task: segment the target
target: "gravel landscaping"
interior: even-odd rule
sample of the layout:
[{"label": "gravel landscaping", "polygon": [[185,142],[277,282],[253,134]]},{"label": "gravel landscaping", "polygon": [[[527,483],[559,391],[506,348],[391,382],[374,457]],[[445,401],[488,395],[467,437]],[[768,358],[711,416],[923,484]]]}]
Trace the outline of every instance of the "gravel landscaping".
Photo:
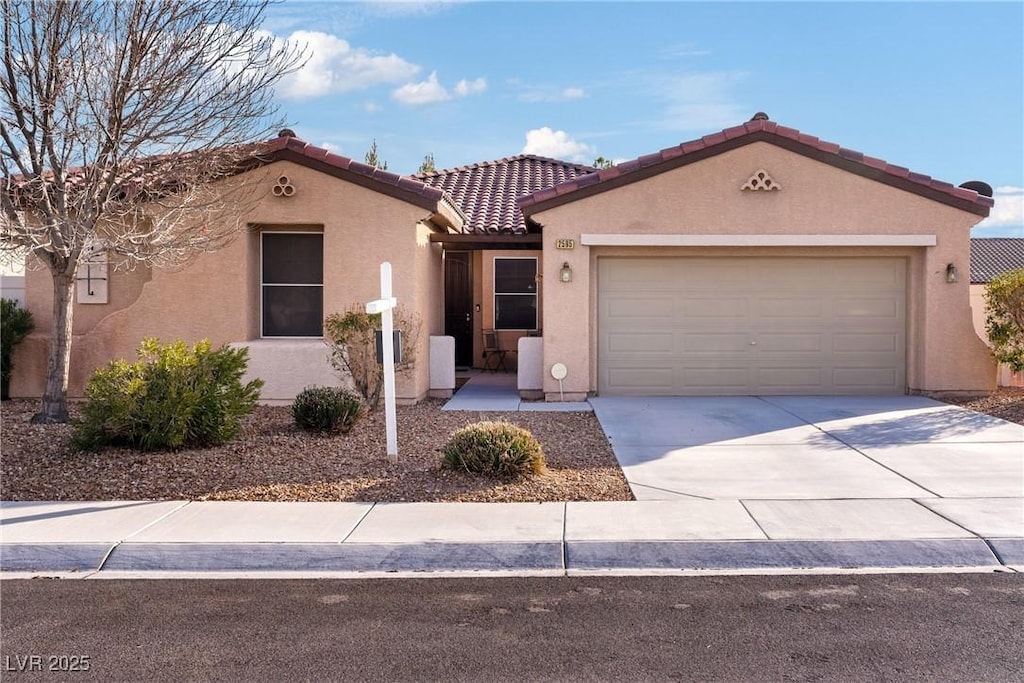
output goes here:
[{"label": "gravel landscaping", "polygon": [[[68,444],[71,428],[66,425],[39,426],[28,423],[38,404],[35,400],[4,401],[0,414],[0,500],[155,500],[160,499],[286,501],[463,501],[510,502],[632,500],[632,495],[598,422],[592,413],[472,413],[440,411],[440,400],[398,408],[400,462],[388,463],[384,443],[383,411],[367,414],[349,434],[328,436],[306,433],[294,427],[289,408],[260,406],[246,421],[241,439],[217,448],[148,453],[112,448],[97,454],[74,452]],[[440,449],[451,432],[477,420],[506,420],[530,430],[542,443],[547,461],[546,474],[514,480],[501,480],[442,469]],[[946,398],[948,402],[1024,425],[1024,389],[1005,388],[985,398]]]},{"label": "gravel landscaping", "polygon": [[[96,454],[76,452],[68,445],[71,429],[68,425],[35,426],[28,422],[38,407],[37,400],[4,401],[0,418],[2,453],[0,460],[0,500],[146,500],[169,499],[275,501],[463,501],[510,502],[632,500],[632,495],[598,422],[592,413],[512,413],[442,412],[442,401],[426,401],[414,406],[398,406],[399,463],[387,461],[382,410],[365,415],[348,434],[325,436],[304,432],[294,426],[289,407],[260,406],[246,421],[242,438],[216,448],[147,453],[126,449],[108,449]],[[506,420],[530,430],[542,444],[547,462],[547,473],[515,480],[504,480],[441,469],[441,448],[452,431],[479,420]]]}]

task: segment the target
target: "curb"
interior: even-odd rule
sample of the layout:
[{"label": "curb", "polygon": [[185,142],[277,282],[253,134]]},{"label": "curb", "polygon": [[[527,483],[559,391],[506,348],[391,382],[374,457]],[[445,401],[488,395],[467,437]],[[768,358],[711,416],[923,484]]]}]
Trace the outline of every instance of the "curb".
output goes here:
[{"label": "curb", "polygon": [[120,543],[113,546],[87,543],[13,543],[0,545],[0,572],[108,571],[113,572],[333,572],[544,571],[567,572],[601,570],[727,570],[935,568],[977,567],[999,569],[1024,563],[1024,539],[919,539],[909,540],[839,541],[701,541],[607,542],[601,541],[477,543]]}]

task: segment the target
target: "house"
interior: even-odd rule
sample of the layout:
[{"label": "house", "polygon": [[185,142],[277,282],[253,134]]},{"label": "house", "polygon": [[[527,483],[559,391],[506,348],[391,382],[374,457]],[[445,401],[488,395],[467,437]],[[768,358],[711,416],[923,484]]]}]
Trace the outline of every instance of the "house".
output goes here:
[{"label": "house", "polygon": [[[306,384],[335,382],[320,337],[322,316],[379,297],[377,265],[387,259],[395,268],[395,296],[424,323],[414,373],[398,382],[398,399],[408,401],[451,389],[454,365],[481,365],[482,330],[496,328],[505,347],[518,350],[520,389],[553,400],[580,400],[590,395],[782,394],[984,392],[995,388],[992,359],[970,323],[968,282],[954,274],[969,267],[969,228],[988,214],[993,200],[969,187],[953,186],[778,125],[760,114],[742,125],[604,170],[526,155],[414,177],[398,176],[328,152],[285,134],[273,142],[262,166],[249,171],[272,189],[246,217],[249,230],[220,252],[204,255],[182,272],[108,273],[105,302],[77,305],[70,394],[79,395],[91,370],[112,357],[129,356],[143,335],[231,343],[250,349],[250,372],[267,380],[264,398],[287,400]],[[38,330],[18,351],[12,395],[40,395],[50,314],[47,275],[29,272],[26,296]],[[565,375],[557,380],[550,371],[556,363]]]},{"label": "house", "polygon": [[[985,298],[986,285],[995,277],[1010,270],[1024,269],[1024,238],[994,237],[996,238],[971,238],[970,298],[974,328],[981,338],[986,339],[987,304]],[[1000,365],[998,371],[998,385],[1003,386],[1024,386],[1024,373],[1014,372],[1006,365]]]}]

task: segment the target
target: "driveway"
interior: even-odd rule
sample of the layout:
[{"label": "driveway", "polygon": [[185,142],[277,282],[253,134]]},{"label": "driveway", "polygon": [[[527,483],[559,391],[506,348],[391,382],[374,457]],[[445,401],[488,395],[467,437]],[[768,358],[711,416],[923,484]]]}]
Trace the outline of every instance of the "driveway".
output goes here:
[{"label": "driveway", "polygon": [[637,500],[722,499],[750,501],[885,499],[913,499],[942,515],[944,505],[979,507],[978,515],[991,508],[1002,519],[1024,518],[1024,427],[927,398],[910,396],[716,397],[595,398],[590,401]]}]

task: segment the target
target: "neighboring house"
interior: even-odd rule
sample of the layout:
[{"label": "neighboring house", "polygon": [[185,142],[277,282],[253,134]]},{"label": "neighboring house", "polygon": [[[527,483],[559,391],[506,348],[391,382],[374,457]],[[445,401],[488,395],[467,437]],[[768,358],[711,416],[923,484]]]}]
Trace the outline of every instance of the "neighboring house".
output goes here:
[{"label": "neighboring house", "polygon": [[[975,330],[982,339],[987,339],[986,327],[987,307],[985,296],[986,284],[998,275],[1011,270],[1024,269],[1024,238],[972,238],[971,246],[970,299]],[[1024,372],[1013,372],[1007,365],[1000,365],[998,371],[998,385],[1003,386],[1024,386]]]},{"label": "neighboring house", "polygon": [[[580,400],[591,394],[781,394],[982,392],[994,389],[994,367],[987,349],[971,327],[967,280],[946,275],[969,267],[969,228],[988,214],[992,199],[802,134],[759,116],[743,125],[598,172],[586,166],[526,155],[408,178],[381,171],[288,137],[277,138],[258,173],[267,185],[291,190],[269,193],[248,216],[249,234],[179,272],[110,273],[107,304],[78,304],[70,394],[79,396],[90,372],[111,357],[128,356],[143,336],[232,343],[250,348],[250,372],[267,380],[264,398],[288,400],[306,383],[334,383],[319,336],[321,316],[379,297],[377,265],[387,259],[395,266],[395,297],[424,321],[416,372],[398,383],[399,400],[413,401],[452,384],[434,379],[433,369],[481,363],[483,329],[497,328],[506,349],[520,348],[520,389],[552,399]],[[12,393],[27,397],[41,394],[51,295],[47,273],[31,272],[26,299],[37,319],[37,333],[20,347]],[[561,383],[550,372],[559,362],[567,371]]]},{"label": "neighboring house", "polygon": [[24,258],[15,258],[9,255],[0,255],[0,296],[17,301],[21,306],[25,306],[25,291]]}]

